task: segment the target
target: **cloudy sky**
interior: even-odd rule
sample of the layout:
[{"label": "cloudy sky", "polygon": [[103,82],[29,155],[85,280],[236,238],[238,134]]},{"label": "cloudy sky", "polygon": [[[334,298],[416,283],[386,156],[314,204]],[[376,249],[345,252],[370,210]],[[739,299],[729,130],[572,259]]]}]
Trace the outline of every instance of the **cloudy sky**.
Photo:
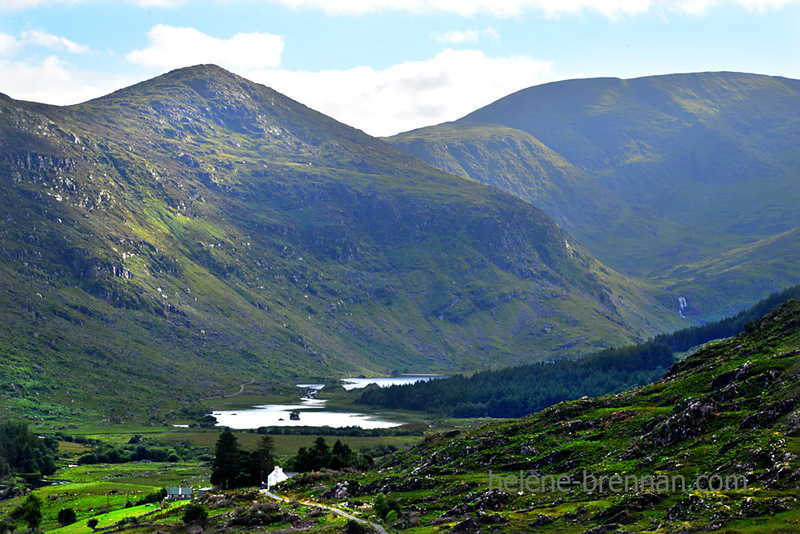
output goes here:
[{"label": "cloudy sky", "polygon": [[510,93],[532,85],[569,78],[610,76],[626,78],[675,72],[732,70],[800,78],[800,0],[178,0],[0,0],[0,92],[16,98],[56,104],[78,103],[176,68],[202,63],[215,63],[374,135],[386,135],[454,119]]}]

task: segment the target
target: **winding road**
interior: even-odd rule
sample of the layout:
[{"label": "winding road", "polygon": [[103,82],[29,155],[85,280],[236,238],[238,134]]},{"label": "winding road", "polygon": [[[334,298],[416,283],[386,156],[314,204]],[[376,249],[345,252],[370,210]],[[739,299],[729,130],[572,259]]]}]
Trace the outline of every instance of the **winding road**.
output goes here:
[{"label": "winding road", "polygon": [[[299,502],[305,505],[311,506],[328,510],[336,513],[342,516],[368,526],[376,530],[380,534],[388,534],[384,527],[357,517],[345,511],[335,507],[319,503],[304,500]],[[291,500],[265,489],[260,489],[261,493],[274,499],[285,502],[289,502]]]}]

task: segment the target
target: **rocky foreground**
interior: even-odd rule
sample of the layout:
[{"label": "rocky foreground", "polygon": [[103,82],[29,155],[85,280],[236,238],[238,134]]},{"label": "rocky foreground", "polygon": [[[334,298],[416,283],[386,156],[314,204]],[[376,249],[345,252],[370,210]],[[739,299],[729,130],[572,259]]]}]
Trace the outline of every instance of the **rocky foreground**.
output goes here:
[{"label": "rocky foreground", "polygon": [[394,456],[378,470],[364,474],[344,475],[321,481],[316,477],[305,477],[292,482],[287,490],[319,500],[366,511],[379,493],[385,494],[398,512],[388,514],[388,527],[416,532],[534,531],[549,532],[800,532],[797,486],[800,481],[800,412],[797,401],[800,378],[800,302],[792,301],[762,320],[749,324],[746,332],[731,339],[709,345],[673,366],[659,382],[611,396],[563,403],[523,419],[504,421],[477,429],[431,436],[409,450]]}]

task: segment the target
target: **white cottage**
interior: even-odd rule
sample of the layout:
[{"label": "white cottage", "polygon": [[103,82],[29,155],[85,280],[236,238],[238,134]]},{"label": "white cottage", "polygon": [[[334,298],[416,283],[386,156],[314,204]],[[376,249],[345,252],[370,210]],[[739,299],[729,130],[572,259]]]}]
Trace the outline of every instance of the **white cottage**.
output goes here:
[{"label": "white cottage", "polygon": [[186,500],[191,500],[193,497],[193,489],[190,487],[177,486],[179,487],[168,487],[167,490],[167,497],[166,497],[168,501]]},{"label": "white cottage", "polygon": [[272,472],[268,475],[267,484],[267,489],[287,479],[288,477],[284,472],[281,467],[275,466]]}]

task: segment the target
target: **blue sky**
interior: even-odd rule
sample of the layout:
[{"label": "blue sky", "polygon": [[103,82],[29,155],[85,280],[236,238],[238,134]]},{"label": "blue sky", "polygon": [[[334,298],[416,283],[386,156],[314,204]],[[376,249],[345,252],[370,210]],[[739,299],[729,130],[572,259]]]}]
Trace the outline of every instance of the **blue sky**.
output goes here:
[{"label": "blue sky", "polygon": [[609,76],[626,78],[675,72],[731,70],[800,78],[800,0],[177,0],[0,0],[0,91],[15,98],[58,104],[78,103],[176,68],[201,63],[216,63],[374,135],[387,135],[460,117],[507,94],[532,85],[569,78]]}]

